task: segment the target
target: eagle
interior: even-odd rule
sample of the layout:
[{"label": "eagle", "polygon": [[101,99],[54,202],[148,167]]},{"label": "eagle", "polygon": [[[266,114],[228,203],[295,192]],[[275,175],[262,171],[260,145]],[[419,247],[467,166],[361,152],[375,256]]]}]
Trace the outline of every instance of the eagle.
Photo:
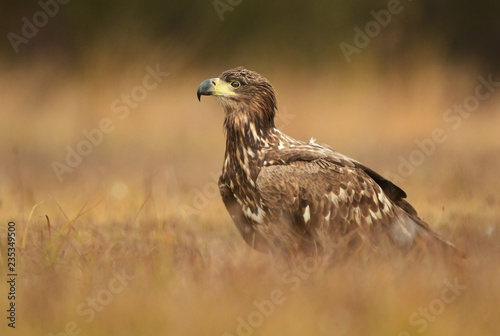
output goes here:
[{"label": "eagle", "polygon": [[407,195],[403,190],[373,170],[353,159],[337,152],[328,146],[318,144],[313,140],[306,142],[297,140],[285,134],[275,127],[274,119],[277,112],[277,101],[274,88],[267,79],[255,72],[241,66],[223,72],[219,77],[205,80],[198,87],[197,96],[200,101],[202,95],[215,96],[225,111],[224,126],[226,145],[222,172],[218,183],[222,200],[233,221],[246,243],[258,251],[290,257],[301,256],[330,256],[341,251],[358,251],[364,248],[376,251],[388,246],[409,250],[414,246],[427,247],[436,246],[454,249],[454,245],[436,233],[417,214],[416,210],[405,199]]}]

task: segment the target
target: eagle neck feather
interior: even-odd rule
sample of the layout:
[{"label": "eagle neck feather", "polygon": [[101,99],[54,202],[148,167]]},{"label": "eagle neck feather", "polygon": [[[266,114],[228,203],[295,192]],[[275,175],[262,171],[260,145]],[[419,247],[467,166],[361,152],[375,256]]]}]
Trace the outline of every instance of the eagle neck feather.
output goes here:
[{"label": "eagle neck feather", "polygon": [[261,104],[245,104],[244,110],[238,106],[225,105],[225,112],[224,129],[226,137],[226,146],[225,159],[221,177],[228,183],[232,182],[235,193],[239,192],[247,193],[240,189],[242,185],[255,187],[256,180],[262,166],[262,149],[270,147],[277,147],[282,141],[283,134],[274,127],[274,122],[275,106],[271,104],[267,106],[267,111]]}]

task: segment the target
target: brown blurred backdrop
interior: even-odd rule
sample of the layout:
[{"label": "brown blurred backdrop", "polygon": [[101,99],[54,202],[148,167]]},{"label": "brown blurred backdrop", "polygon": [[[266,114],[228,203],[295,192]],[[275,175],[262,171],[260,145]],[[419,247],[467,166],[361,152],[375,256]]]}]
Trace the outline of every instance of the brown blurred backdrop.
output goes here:
[{"label": "brown blurred backdrop", "polygon": [[[498,169],[500,162],[500,64],[500,3],[486,0],[474,1],[419,0],[290,2],[257,0],[149,1],[126,0],[121,2],[50,0],[20,2],[5,0],[0,13],[0,182],[0,224],[13,219],[18,225],[20,269],[25,286],[21,308],[26,335],[61,331],[67,322],[75,319],[86,334],[183,334],[222,334],[236,325],[237,314],[246,312],[253,299],[275,287],[269,272],[261,272],[264,261],[245,246],[221,203],[215,182],[221,167],[224,150],[223,113],[215,99],[196,100],[197,85],[229,68],[241,65],[260,73],[270,80],[278,93],[278,127],[295,138],[306,140],[312,137],[361,162],[393,180],[408,193],[410,201],[430,225],[472,255],[473,275],[488,270],[470,290],[465,304],[454,306],[435,330],[444,334],[485,334],[500,330],[491,315],[498,316],[499,274],[492,266],[498,259],[500,208]],[[381,275],[374,269],[367,277],[352,275],[353,293],[366,291],[367,300],[360,300],[340,289],[340,298],[330,297],[320,290],[298,294],[299,302],[285,307],[285,319],[271,321],[269,334],[307,330],[319,335],[314,314],[343,301],[343,316],[350,316],[353,322],[345,334],[395,334],[408,326],[407,315],[434,297],[419,269],[406,275],[419,290],[409,293],[403,284],[393,292],[374,293],[368,279]],[[84,324],[74,308],[108,283],[117,265],[131,267],[138,278],[126,292],[91,324]],[[329,294],[347,283],[341,274],[324,284]],[[392,321],[378,310],[381,301],[391,313]],[[145,297],[154,308],[150,313],[141,308]],[[260,273],[264,289],[250,281]],[[0,239],[5,242],[6,228],[1,224]],[[226,307],[219,316],[213,305]],[[242,300],[240,294],[247,289],[249,294]]]}]

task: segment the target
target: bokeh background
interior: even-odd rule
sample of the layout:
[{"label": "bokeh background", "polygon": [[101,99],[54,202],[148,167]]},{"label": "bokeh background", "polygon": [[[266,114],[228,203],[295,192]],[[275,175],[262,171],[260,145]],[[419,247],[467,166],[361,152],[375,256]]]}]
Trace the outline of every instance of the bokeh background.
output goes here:
[{"label": "bokeh background", "polygon": [[[7,222],[16,222],[18,271],[17,326],[13,331],[3,321],[1,329],[19,335],[116,335],[211,335],[238,334],[239,316],[245,319],[256,309],[253,301],[266,299],[274,289],[284,289],[288,299],[251,330],[254,335],[408,335],[499,334],[500,273],[498,269],[500,209],[498,169],[500,164],[500,20],[500,4],[490,0],[352,1],[301,2],[248,0],[160,1],[3,1],[0,14],[0,248],[3,275],[7,274]],[[345,265],[332,271],[314,271],[295,288],[282,281],[287,271],[275,267],[271,259],[249,249],[240,237],[221,203],[216,184],[224,153],[223,114],[215,99],[196,100],[196,89],[201,82],[240,64],[269,78],[278,93],[278,127],[301,141],[313,137],[392,179],[409,194],[409,199],[429,225],[468,252],[470,263],[459,283],[467,283],[467,289],[423,326],[409,322],[409,316],[439,299],[444,279],[454,282],[456,276],[400,261],[372,267]],[[7,284],[1,280],[1,311],[7,309]],[[123,270],[133,275],[121,288],[114,279]],[[442,129],[439,141],[431,140],[436,129]],[[97,298],[97,307],[90,309],[88,298]],[[346,57],[345,46],[356,51]],[[484,97],[477,99],[477,86]],[[239,334],[251,334],[244,327]]]}]

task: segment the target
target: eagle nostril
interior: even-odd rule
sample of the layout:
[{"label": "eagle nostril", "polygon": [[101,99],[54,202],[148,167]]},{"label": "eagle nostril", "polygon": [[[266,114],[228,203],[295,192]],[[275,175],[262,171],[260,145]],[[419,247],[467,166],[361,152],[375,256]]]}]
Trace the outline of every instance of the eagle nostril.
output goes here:
[{"label": "eagle nostril", "polygon": [[215,87],[216,83],[216,82],[212,80],[211,82]]}]

